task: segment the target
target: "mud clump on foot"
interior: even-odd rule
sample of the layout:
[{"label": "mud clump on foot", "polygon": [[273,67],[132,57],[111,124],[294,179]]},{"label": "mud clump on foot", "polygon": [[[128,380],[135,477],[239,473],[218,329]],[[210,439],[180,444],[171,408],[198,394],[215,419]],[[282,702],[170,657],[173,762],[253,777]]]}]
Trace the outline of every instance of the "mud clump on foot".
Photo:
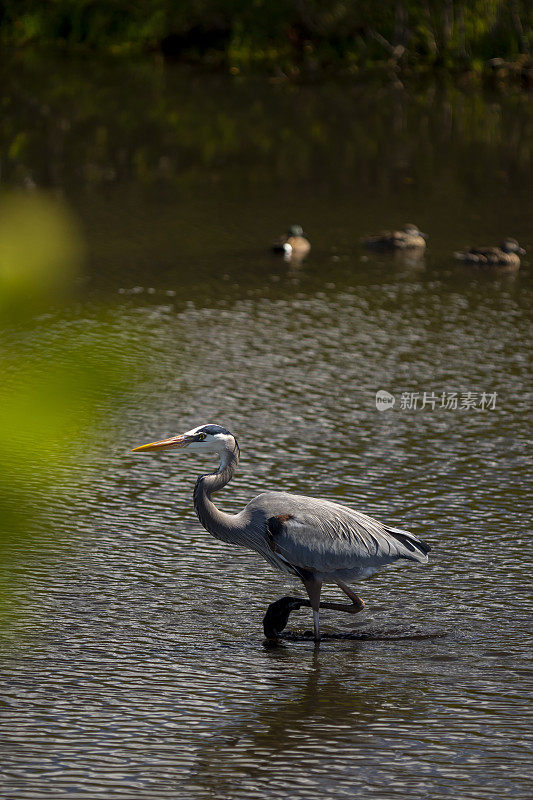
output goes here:
[{"label": "mud clump on foot", "polygon": [[265,635],[267,639],[277,639],[286,626],[291,612],[299,609],[303,606],[310,607],[310,602],[306,599],[290,596],[286,596],[270,604],[263,619],[263,627]]}]

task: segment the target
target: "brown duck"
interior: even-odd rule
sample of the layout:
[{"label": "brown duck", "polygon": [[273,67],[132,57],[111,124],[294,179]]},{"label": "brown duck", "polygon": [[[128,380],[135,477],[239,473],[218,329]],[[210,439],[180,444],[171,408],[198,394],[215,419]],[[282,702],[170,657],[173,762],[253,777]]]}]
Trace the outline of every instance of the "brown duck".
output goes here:
[{"label": "brown duck", "polygon": [[400,250],[413,248],[422,249],[426,248],[426,243],[427,235],[421,232],[417,226],[413,224],[407,224],[397,231],[385,231],[373,236],[366,237],[363,242],[366,247],[385,250]]},{"label": "brown duck", "polygon": [[292,225],[286,234],[278,239],[273,246],[273,252],[282,253],[287,260],[294,258],[300,260],[304,258],[309,252],[311,248],[309,240],[300,225]]},{"label": "brown duck", "polygon": [[489,267],[494,266],[503,266],[508,268],[517,269],[520,267],[520,256],[525,254],[525,250],[521,247],[516,239],[512,238],[506,238],[499,247],[475,248],[471,248],[466,251],[458,251],[453,254],[455,258],[470,264]]}]

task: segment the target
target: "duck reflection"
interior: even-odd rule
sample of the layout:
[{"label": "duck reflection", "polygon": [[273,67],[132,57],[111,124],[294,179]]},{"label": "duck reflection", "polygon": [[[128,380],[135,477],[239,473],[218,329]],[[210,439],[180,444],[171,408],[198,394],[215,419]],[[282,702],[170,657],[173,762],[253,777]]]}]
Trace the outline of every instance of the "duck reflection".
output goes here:
[{"label": "duck reflection", "polygon": [[368,263],[378,261],[382,264],[387,265],[392,265],[399,275],[402,273],[409,274],[422,271],[426,268],[425,250],[421,248],[389,249],[380,249],[378,248],[370,251],[368,255],[362,255],[361,260]]},{"label": "duck reflection", "polygon": [[408,271],[420,271],[424,269],[426,264],[425,259],[425,252],[423,249],[411,248],[413,249],[397,250],[390,251],[388,255],[390,261],[398,268]]}]

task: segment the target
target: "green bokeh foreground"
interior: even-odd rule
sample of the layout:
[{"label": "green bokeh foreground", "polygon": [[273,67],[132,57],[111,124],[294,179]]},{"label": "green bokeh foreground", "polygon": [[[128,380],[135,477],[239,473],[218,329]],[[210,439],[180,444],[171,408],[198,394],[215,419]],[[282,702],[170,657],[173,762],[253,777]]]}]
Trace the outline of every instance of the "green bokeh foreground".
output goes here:
[{"label": "green bokeh foreground", "polygon": [[26,559],[46,561],[46,550],[51,542],[56,547],[69,541],[69,525],[75,525],[75,514],[55,537],[49,520],[67,515],[77,488],[86,481],[88,463],[85,454],[94,451],[113,415],[127,397],[133,379],[132,358],[127,347],[128,330],[120,330],[120,348],[109,310],[93,310],[92,319],[65,334],[65,328],[57,324],[81,274],[84,246],[76,221],[66,207],[47,196],[32,192],[3,197],[0,207],[0,318],[2,330],[0,358],[0,559],[3,568],[0,577],[0,625],[13,611],[13,592],[23,584]]}]

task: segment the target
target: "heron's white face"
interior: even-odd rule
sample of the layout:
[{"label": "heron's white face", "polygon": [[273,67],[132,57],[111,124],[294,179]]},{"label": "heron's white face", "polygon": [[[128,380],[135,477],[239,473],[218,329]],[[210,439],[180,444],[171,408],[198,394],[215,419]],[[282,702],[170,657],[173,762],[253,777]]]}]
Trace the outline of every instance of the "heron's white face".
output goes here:
[{"label": "heron's white face", "polygon": [[196,427],[185,433],[166,439],[135,447],[132,452],[154,452],[169,449],[181,449],[186,448],[193,451],[212,452],[221,453],[229,449],[233,450],[235,446],[235,440],[233,436],[230,432],[218,425],[209,424]]},{"label": "heron's white face", "polygon": [[229,448],[233,449],[235,442],[233,435],[228,432],[224,433],[220,431],[212,432],[206,429],[218,427],[219,426],[204,425],[193,429],[182,435],[186,442],[182,446],[194,451],[215,452],[219,453]]}]

